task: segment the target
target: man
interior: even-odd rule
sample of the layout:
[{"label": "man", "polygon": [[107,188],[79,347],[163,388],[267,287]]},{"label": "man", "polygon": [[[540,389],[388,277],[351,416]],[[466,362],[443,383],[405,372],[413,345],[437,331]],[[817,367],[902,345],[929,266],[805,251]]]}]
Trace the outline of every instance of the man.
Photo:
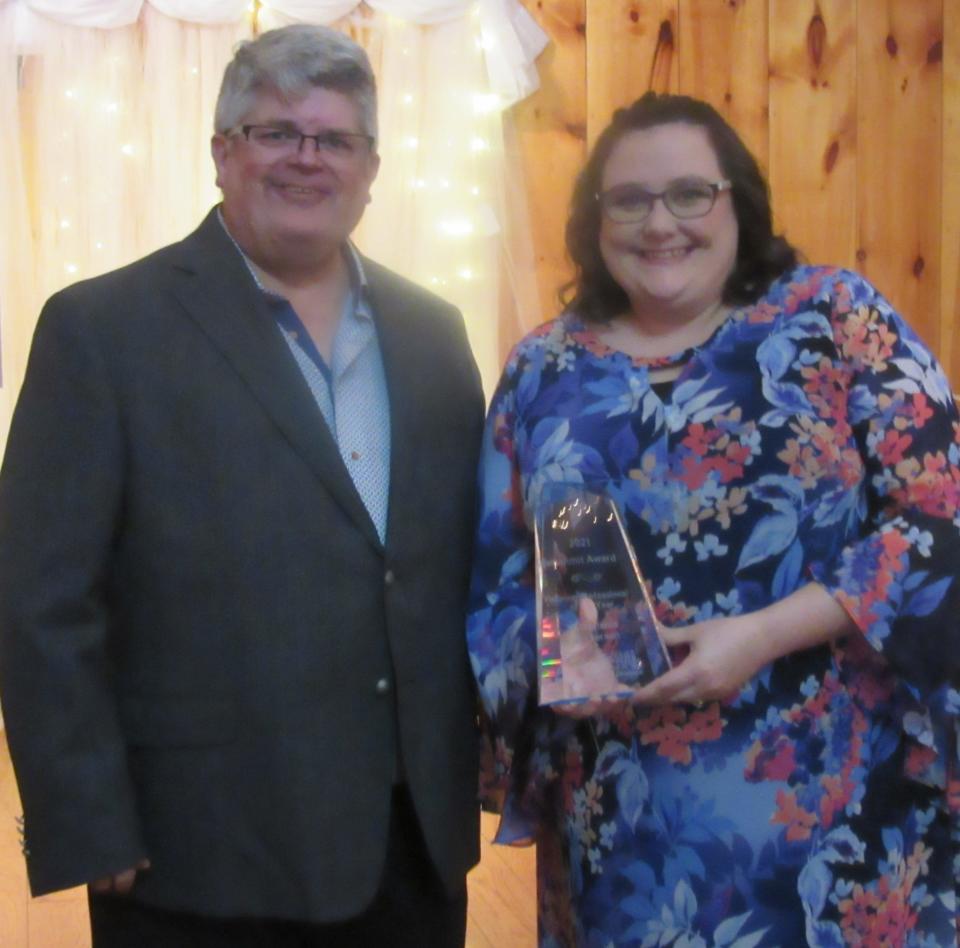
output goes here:
[{"label": "man", "polygon": [[51,298],[41,317],[0,480],[0,692],[25,813],[25,850],[34,894],[89,882],[94,946],[463,945],[466,872],[478,858],[473,695],[462,627],[483,399],[460,316],[452,307],[358,255],[349,243],[377,172],[375,83],[365,53],[348,38],[328,29],[297,25],[268,33],[239,49],[223,77],[212,148],[223,201],[189,238],[120,270],[71,287]]}]

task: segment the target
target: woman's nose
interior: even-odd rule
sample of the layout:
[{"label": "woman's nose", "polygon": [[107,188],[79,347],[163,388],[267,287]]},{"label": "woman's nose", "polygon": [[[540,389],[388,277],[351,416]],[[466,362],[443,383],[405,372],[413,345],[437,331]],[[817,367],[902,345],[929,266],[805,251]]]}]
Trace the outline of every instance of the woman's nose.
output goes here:
[{"label": "woman's nose", "polygon": [[671,233],[675,227],[676,219],[666,206],[661,195],[654,199],[652,207],[648,215],[641,223],[641,228],[643,232],[650,234]]}]

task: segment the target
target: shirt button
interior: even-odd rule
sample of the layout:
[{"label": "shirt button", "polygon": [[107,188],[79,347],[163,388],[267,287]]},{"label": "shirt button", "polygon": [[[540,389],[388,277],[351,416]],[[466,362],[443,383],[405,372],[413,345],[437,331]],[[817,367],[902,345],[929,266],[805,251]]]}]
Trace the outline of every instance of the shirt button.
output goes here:
[{"label": "shirt button", "polygon": [[353,450],[350,454],[350,458],[355,461],[360,460],[361,456],[360,451]]},{"label": "shirt button", "polygon": [[377,695],[386,695],[390,689],[390,684],[388,678],[381,678],[376,683],[375,688]]},{"label": "shirt button", "polygon": [[394,583],[396,578],[394,573],[391,569],[387,569],[384,575],[384,581],[387,586],[392,586]]}]

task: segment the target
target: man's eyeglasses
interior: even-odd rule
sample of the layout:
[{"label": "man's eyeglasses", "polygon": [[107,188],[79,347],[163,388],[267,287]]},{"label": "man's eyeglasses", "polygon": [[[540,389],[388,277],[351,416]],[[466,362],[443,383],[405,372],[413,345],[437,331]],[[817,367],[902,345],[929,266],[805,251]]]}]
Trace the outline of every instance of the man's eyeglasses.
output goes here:
[{"label": "man's eyeglasses", "polygon": [[635,223],[643,221],[650,215],[657,200],[661,199],[668,210],[678,219],[691,219],[705,216],[711,211],[719,193],[732,188],[732,183],[728,180],[712,182],[697,178],[684,178],[671,183],[668,188],[660,192],[650,191],[635,183],[623,183],[595,195],[602,211],[611,221],[618,223]]},{"label": "man's eyeglasses", "polygon": [[373,137],[365,134],[335,130],[327,130],[312,135],[303,133],[294,127],[282,127],[266,125],[247,124],[239,127],[239,132],[251,143],[261,150],[282,156],[300,152],[307,140],[312,141],[317,152],[329,157],[343,159],[353,158],[365,150],[369,151],[373,147],[374,141]]}]

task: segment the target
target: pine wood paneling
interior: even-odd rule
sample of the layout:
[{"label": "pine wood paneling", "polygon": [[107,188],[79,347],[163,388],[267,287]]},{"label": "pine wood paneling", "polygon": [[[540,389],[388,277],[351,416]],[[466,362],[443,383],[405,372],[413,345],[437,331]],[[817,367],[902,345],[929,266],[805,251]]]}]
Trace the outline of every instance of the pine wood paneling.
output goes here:
[{"label": "pine wood paneling", "polygon": [[681,0],[679,11],[679,91],[709,101],[730,122],[765,169],[768,165],[768,103],[767,0],[730,0],[724,3],[713,0]]},{"label": "pine wood paneling", "polygon": [[[709,100],[731,121],[768,172],[777,224],[812,262],[850,266],[864,273],[881,289],[947,365],[957,391],[960,386],[960,214],[960,0],[581,0],[586,41],[585,72],[562,76],[555,71],[567,68],[558,56],[551,64],[545,93],[536,93],[524,106],[526,116],[537,114],[540,96],[582,80],[586,119],[586,143],[595,140],[616,107],[629,103],[649,88],[689,94]],[[573,176],[568,153],[561,161],[525,145],[533,239],[538,258],[541,297],[549,300],[568,271],[559,249]],[[523,0],[561,49],[569,42],[558,25],[569,0]],[[521,115],[518,127],[523,137],[528,119]]]},{"label": "pine wood paneling", "polygon": [[858,209],[858,269],[874,282],[929,344],[938,349],[940,338],[940,297],[942,117],[942,78],[943,0],[872,0],[857,4],[858,66],[858,152],[857,187]]},{"label": "pine wood paneling", "polygon": [[944,9],[943,77],[943,101],[944,136],[943,155],[942,252],[940,320],[940,350],[944,363],[954,382],[954,391],[960,390],[960,328],[957,324],[960,319],[960,2],[945,2]]},{"label": "pine wood paneling", "polygon": [[[564,245],[564,229],[573,181],[584,160],[586,151],[586,17],[585,0],[539,0],[528,3],[529,10],[550,37],[551,43],[536,62],[541,86],[535,95],[518,104],[512,114],[513,126],[521,151],[522,185],[531,219],[536,220],[533,251],[536,262],[540,309],[537,313],[519,313],[524,331],[558,312],[557,289],[569,279],[569,266]],[[505,348],[517,340],[509,339]]]},{"label": "pine wood paneling", "polygon": [[856,262],[856,77],[855,5],[846,0],[771,0],[769,31],[770,57],[770,185],[777,224],[811,262],[850,266]]},{"label": "pine wood paneling", "polygon": [[587,140],[592,143],[607,124],[614,110],[633,101],[649,88],[658,91],[679,91],[679,62],[677,54],[678,6],[676,0],[587,0]]}]

